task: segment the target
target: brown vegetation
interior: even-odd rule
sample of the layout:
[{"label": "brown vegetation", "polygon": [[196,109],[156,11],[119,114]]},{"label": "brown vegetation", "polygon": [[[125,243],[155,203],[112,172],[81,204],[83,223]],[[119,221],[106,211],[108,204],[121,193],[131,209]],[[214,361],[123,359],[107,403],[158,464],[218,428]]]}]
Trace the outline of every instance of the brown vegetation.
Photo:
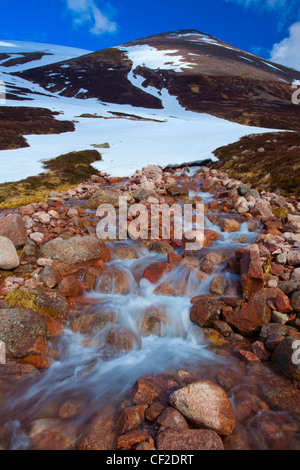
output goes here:
[{"label": "brown vegetation", "polygon": [[75,127],[73,123],[69,121],[61,121],[55,120],[54,116],[58,114],[44,108],[18,107],[12,107],[0,106],[0,150],[5,150],[28,147],[26,139],[22,136],[26,135],[39,134],[57,134],[74,131]]},{"label": "brown vegetation", "polygon": [[98,174],[98,171],[91,164],[102,159],[99,152],[95,150],[85,150],[87,151],[72,152],[47,161],[42,164],[48,172],[37,176],[29,177],[23,180],[16,182],[0,184],[0,208],[15,207],[33,202],[38,202],[47,200],[50,191],[60,191],[72,188],[82,182],[87,180],[94,174]]},{"label": "brown vegetation", "polygon": [[254,188],[272,190],[272,191],[279,190],[285,195],[300,195],[300,135],[296,132],[286,132],[282,133],[270,133],[259,135],[252,135],[241,138],[238,142],[219,148],[214,152],[220,161],[213,165],[217,168],[227,172],[230,176],[241,180],[246,183],[251,183]]}]

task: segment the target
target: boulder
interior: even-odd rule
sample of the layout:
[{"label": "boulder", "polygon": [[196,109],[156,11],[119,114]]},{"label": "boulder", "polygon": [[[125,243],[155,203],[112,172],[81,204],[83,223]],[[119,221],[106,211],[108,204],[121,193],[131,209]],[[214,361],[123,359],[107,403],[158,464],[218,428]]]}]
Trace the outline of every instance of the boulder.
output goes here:
[{"label": "boulder", "polygon": [[235,418],[232,406],[225,392],[222,388],[211,382],[205,381],[199,381],[188,386],[177,390],[170,395],[170,403],[189,421],[196,427],[209,429],[214,431],[223,436],[232,434],[235,424]]},{"label": "boulder", "polygon": [[81,237],[80,235],[66,240],[59,238],[46,243],[41,250],[41,255],[45,258],[55,260],[69,264],[74,264],[82,262],[86,262],[92,260],[100,259],[105,262],[111,261],[112,258],[109,249],[104,241],[92,236]]},{"label": "boulder", "polygon": [[17,354],[21,349],[25,348],[38,338],[48,338],[49,336],[45,317],[40,313],[27,309],[0,309],[0,338],[5,344],[8,353],[12,355]]},{"label": "boulder", "polygon": [[5,217],[0,219],[0,236],[9,238],[13,243],[16,248],[19,249],[25,246],[27,238],[27,231],[22,217],[18,214],[10,214]]},{"label": "boulder", "polygon": [[19,266],[20,262],[16,249],[12,241],[6,237],[0,236],[0,269],[5,270],[11,270],[16,268]]},{"label": "boulder", "polygon": [[99,189],[93,195],[85,204],[85,207],[92,210],[97,210],[98,207],[103,204],[109,204],[115,207],[119,207],[119,200],[120,194],[111,190]]}]

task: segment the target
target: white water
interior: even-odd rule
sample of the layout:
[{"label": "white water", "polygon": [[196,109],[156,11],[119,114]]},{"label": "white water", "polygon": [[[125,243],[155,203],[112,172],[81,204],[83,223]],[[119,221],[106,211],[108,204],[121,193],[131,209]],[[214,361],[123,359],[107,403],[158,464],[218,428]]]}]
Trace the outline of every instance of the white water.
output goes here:
[{"label": "white water", "polygon": [[[100,409],[104,409],[110,403],[116,403],[124,397],[139,378],[148,374],[157,375],[175,372],[180,369],[196,370],[204,366],[211,367],[222,364],[230,369],[231,364],[210,349],[204,339],[202,329],[190,321],[189,314],[191,306],[190,300],[193,296],[210,293],[210,285],[215,276],[221,272],[225,275],[229,285],[233,285],[239,276],[224,270],[225,265],[217,266],[214,272],[201,282],[197,276],[198,270],[188,265],[179,265],[162,277],[155,286],[142,276],[147,266],[155,262],[165,262],[168,255],[152,253],[134,242],[126,241],[117,244],[135,248],[137,259],[116,259],[116,252],[112,262],[108,263],[103,277],[98,280],[95,291],[86,294],[82,310],[74,316],[81,321],[87,315],[114,312],[116,324],[107,324],[103,329],[92,327],[84,333],[71,331],[72,321],[55,347],[57,359],[39,380],[34,379],[21,395],[17,392],[11,396],[1,413],[14,419],[21,419],[30,423],[50,407],[56,407],[68,400],[76,399],[87,404],[86,411],[77,419],[77,425],[84,424]],[[247,237],[247,244],[258,234],[250,233],[246,224],[242,224],[240,232],[228,234],[221,232],[219,227],[213,224],[206,218],[206,228],[211,228],[219,233],[220,239],[213,246],[195,254],[200,258],[210,251],[219,251],[234,250],[236,239],[243,235]],[[115,351],[106,341],[109,333],[116,325],[124,331],[128,331],[133,339],[133,348],[129,351]],[[27,438],[15,420],[10,423],[16,435],[13,445],[17,448],[26,448]],[[155,295],[154,290],[166,280],[178,296]],[[144,318],[148,316],[158,319],[151,335],[145,328]],[[120,282],[111,279],[110,272],[121,273]],[[208,202],[213,197],[205,193],[198,193]]]}]

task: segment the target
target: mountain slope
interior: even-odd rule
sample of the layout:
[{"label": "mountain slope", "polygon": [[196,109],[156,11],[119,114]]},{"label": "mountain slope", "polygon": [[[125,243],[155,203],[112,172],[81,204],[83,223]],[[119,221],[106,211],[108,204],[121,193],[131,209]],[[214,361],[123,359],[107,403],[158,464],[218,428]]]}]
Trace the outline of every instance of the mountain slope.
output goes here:
[{"label": "mountain slope", "polygon": [[0,72],[6,72],[10,73],[27,70],[33,68],[39,67],[66,60],[86,54],[91,51],[71,47],[29,42],[21,41],[0,41]]},{"label": "mountain slope", "polygon": [[166,33],[131,42],[118,47],[96,52],[62,62],[21,72],[17,76],[38,84],[51,93],[57,93],[62,96],[81,98],[96,98],[101,101],[155,109],[162,108],[161,91],[166,88],[170,94],[176,97],[181,105],[188,110],[210,114],[247,125],[300,130],[300,108],[294,106],[291,101],[291,84],[300,78],[300,72],[267,61],[229,45],[213,37],[194,30]]}]

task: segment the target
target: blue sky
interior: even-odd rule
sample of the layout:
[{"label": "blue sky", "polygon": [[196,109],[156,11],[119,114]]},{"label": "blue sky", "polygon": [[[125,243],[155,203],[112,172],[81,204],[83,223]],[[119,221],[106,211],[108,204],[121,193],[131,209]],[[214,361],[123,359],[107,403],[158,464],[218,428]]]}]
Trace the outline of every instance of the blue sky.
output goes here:
[{"label": "blue sky", "polygon": [[151,0],[147,2],[140,0],[25,0],[11,0],[1,4],[1,22],[0,39],[20,40],[72,46],[90,50],[96,50],[120,44],[145,36],[178,29],[196,29],[217,37],[240,48],[284,64],[300,69],[300,0]]}]

